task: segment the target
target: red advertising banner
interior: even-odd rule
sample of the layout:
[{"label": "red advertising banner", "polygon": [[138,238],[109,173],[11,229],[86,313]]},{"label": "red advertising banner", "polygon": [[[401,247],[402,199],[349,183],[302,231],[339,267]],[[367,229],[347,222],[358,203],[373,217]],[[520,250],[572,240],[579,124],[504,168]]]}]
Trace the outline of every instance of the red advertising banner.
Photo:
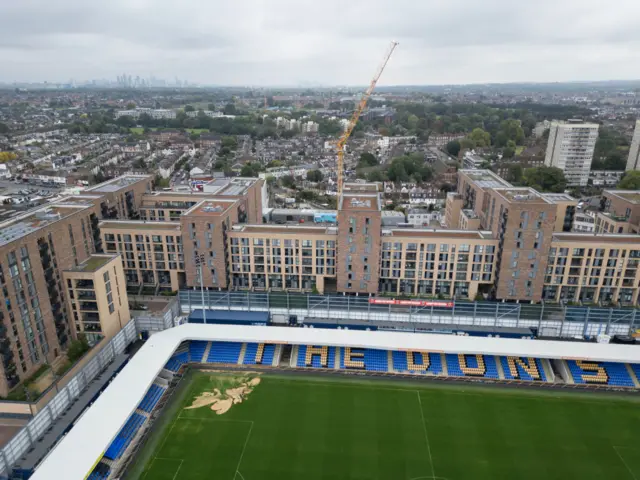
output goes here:
[{"label": "red advertising banner", "polygon": [[398,300],[394,299],[374,298],[370,298],[369,301],[370,304],[381,305],[390,305],[405,306],[409,307],[413,306],[418,307],[434,307],[453,308],[454,302],[441,301],[427,300]]}]

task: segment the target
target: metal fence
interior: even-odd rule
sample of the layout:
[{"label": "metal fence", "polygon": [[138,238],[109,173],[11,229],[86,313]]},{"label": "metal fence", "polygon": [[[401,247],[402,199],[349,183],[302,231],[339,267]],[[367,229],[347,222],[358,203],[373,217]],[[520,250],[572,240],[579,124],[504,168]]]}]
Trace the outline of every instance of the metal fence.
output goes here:
[{"label": "metal fence", "polygon": [[[636,308],[613,308],[564,306],[557,304],[519,304],[511,303],[454,301],[452,307],[423,307],[371,304],[368,297],[360,297],[336,295],[313,295],[278,293],[232,292],[204,291],[204,308],[222,310],[267,311],[273,314],[297,315],[299,319],[310,318],[331,319],[343,324],[348,324],[350,320],[370,322],[398,322],[463,325],[494,327],[537,328],[540,335],[555,337],[587,337],[602,334],[628,334],[640,326],[640,316]],[[182,310],[188,312],[202,308],[203,296],[201,290],[183,290],[178,294]]]},{"label": "metal fence", "polygon": [[83,392],[90,382],[100,374],[116,356],[124,352],[126,347],[138,337],[134,320],[130,321],[115,337],[110,340],[94,358],[87,363],[64,388],[61,388],[58,394],[22,428],[0,452],[0,471],[5,475],[9,475],[13,466],[37,442],[53,423],[57,419],[65,412],[76,398]]}]

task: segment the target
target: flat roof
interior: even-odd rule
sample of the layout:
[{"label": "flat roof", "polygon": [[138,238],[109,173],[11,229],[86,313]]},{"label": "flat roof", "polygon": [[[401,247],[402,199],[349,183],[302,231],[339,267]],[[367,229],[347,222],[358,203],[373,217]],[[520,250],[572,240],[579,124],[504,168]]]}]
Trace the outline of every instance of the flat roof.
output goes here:
[{"label": "flat roof", "polygon": [[632,234],[601,234],[595,235],[592,233],[553,233],[553,241],[562,242],[574,242],[595,244],[594,247],[606,247],[608,243],[625,244],[635,244],[639,250],[640,248],[640,236]]},{"label": "flat roof", "polygon": [[482,169],[462,169],[458,171],[464,174],[478,186],[482,188],[514,187],[511,184],[490,170]]},{"label": "flat roof", "polygon": [[523,187],[519,188],[515,187],[509,188],[496,188],[492,189],[510,203],[543,203],[552,204],[553,202],[546,198],[534,189],[527,187]]},{"label": "flat roof", "polygon": [[235,204],[236,200],[204,200],[190,208],[182,214],[187,215],[210,216],[217,217],[222,215],[230,209]]},{"label": "flat roof", "polygon": [[52,205],[45,205],[18,216],[12,217],[10,220],[0,223],[0,247],[8,244],[40,229],[68,217],[77,212],[90,208],[90,205],[84,204],[63,204],[57,203]]},{"label": "flat roof", "polygon": [[492,232],[488,231],[451,230],[447,229],[413,229],[384,229],[382,233],[383,236],[401,237],[418,237],[428,239],[433,239],[437,238],[454,240],[459,239],[493,240]]},{"label": "flat roof", "polygon": [[124,175],[91,187],[86,190],[88,192],[96,192],[107,193],[114,192],[127,187],[140,181],[145,180],[150,178],[150,175]]},{"label": "flat roof", "polygon": [[604,192],[612,196],[614,196],[634,204],[640,204],[640,191],[632,190],[605,190]]},{"label": "flat roof", "polygon": [[343,193],[339,201],[339,210],[352,211],[380,211],[381,209],[380,198],[378,194],[351,192],[343,192]]},{"label": "flat roof", "polygon": [[246,177],[236,177],[231,179],[225,178],[215,179],[203,185],[203,189],[205,193],[209,194],[227,196],[241,196],[245,195],[249,188],[257,182],[260,178]]},{"label": "flat roof", "polygon": [[99,255],[94,254],[82,263],[68,270],[72,272],[94,272],[98,270],[113,260],[120,256],[119,254],[111,255]]},{"label": "flat roof", "polygon": [[189,340],[271,343],[307,345],[320,345],[391,350],[410,350],[448,353],[475,354],[561,359],[581,359],[606,362],[640,363],[640,347],[629,345],[497,338],[416,333],[297,328],[266,326],[186,324],[153,334],[134,356],[35,471],[32,480],[49,480],[59,478],[63,471],[65,480],[84,480],[142,399],[146,392],[180,343]]},{"label": "flat roof", "polygon": [[568,194],[564,193],[541,193],[540,195],[548,200],[553,203],[560,202],[577,202],[578,200]]},{"label": "flat roof", "polygon": [[181,225],[180,222],[156,221],[147,221],[135,220],[129,221],[121,220],[123,221],[113,220],[104,220],[98,223],[100,228],[119,230],[136,230],[140,229],[151,230],[180,230]]},{"label": "flat roof", "polygon": [[293,234],[322,235],[324,234],[337,235],[337,229],[334,227],[330,227],[311,225],[310,226],[294,225],[234,225],[230,233],[245,233],[268,234],[284,234],[282,235]]}]

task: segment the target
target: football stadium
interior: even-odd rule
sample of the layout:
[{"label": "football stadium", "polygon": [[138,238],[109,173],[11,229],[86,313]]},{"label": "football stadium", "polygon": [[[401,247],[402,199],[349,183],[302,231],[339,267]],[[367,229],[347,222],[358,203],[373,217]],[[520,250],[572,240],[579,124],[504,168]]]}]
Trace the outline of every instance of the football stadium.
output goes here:
[{"label": "football stadium", "polygon": [[433,334],[273,325],[261,326],[211,321],[200,312],[192,312],[187,323],[151,335],[33,472],[31,479],[105,480],[110,479],[175,480],[223,479],[234,480],[281,479],[437,479],[452,480],[485,479],[593,479],[632,480],[640,478],[640,407],[637,394],[640,384],[640,350],[634,345],[537,339],[517,336]]}]

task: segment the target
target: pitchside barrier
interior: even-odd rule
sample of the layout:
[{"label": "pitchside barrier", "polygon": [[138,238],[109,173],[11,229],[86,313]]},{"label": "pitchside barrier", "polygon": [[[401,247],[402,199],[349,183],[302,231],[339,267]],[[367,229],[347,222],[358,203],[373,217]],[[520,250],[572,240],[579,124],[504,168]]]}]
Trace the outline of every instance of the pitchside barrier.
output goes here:
[{"label": "pitchside barrier", "polygon": [[433,299],[397,300],[380,296],[376,298],[335,295],[314,295],[279,293],[235,292],[203,291],[195,289],[179,291],[180,306],[184,313],[203,308],[215,310],[267,311],[272,315],[296,315],[300,321],[306,318],[331,319],[343,324],[348,324],[350,320],[370,322],[396,322],[464,325],[494,327],[527,328],[536,328],[539,336],[572,338],[581,337],[593,337],[601,334],[616,335],[630,335],[640,328],[640,315],[636,308],[569,306],[557,304],[526,304],[491,302],[448,301]]}]

